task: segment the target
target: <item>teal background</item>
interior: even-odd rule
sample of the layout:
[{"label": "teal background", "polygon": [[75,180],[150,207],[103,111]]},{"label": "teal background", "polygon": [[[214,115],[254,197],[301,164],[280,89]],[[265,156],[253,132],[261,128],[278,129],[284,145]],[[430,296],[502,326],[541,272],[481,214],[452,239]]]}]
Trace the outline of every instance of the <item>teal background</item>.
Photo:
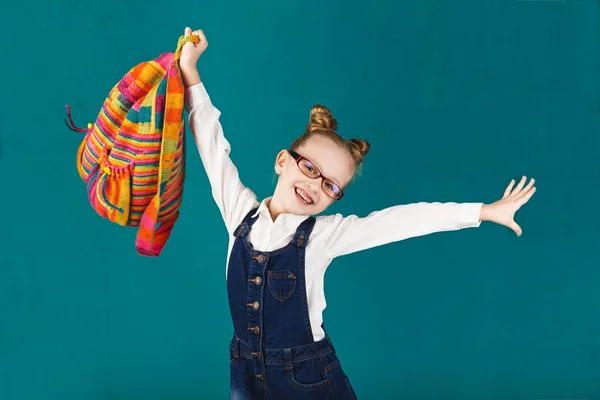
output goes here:
[{"label": "teal background", "polygon": [[0,164],[4,182],[0,190],[0,207],[3,211],[0,247],[0,400],[226,399],[228,391],[228,344],[232,333],[225,288],[226,233],[198,155],[191,141],[182,215],[161,257],[154,259],[138,257],[134,248],[135,228],[122,228],[98,217],[90,207],[74,164],[81,135],[67,129],[63,121],[67,102],[79,127],[94,120],[109,89],[133,66],[174,48],[186,25],[205,30],[210,45],[197,66],[215,105],[223,112],[221,122],[243,180],[262,198],[272,193],[275,154],[303,132],[312,104],[323,103],[335,113],[342,136],[367,138],[372,144],[361,177],[329,212],[361,215],[389,206],[420,201],[492,202],[500,198],[510,178],[535,177],[538,193],[516,214],[524,232],[519,239],[509,229],[486,222],[476,229],[434,234],[364,251],[335,260],[326,274],[326,326],[360,399],[600,399],[600,201],[600,57],[600,3],[596,1],[384,1],[352,3],[339,1],[126,1],[12,2],[1,14],[3,92],[0,125]]}]

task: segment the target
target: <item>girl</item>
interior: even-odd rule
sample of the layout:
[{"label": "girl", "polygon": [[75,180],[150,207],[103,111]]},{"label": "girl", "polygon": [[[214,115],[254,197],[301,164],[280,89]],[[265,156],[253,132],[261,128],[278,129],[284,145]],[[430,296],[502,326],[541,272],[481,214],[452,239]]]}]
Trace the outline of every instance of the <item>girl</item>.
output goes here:
[{"label": "girl", "polygon": [[344,192],[369,149],[369,143],[360,139],[344,140],[336,131],[337,123],[327,108],[317,105],[312,108],[305,133],[277,155],[274,166],[278,179],[273,196],[259,202],[255,194],[241,183],[237,170],[229,156],[230,148],[219,122],[220,111],[213,105],[196,69],[196,61],[209,45],[203,32],[185,28],[185,35],[199,35],[200,43],[185,43],[180,60],[190,127],[212,188],[212,192],[230,235],[226,268],[227,290],[234,332],[230,347],[230,399],[352,399],[356,397],[322,323],[322,313],[325,307],[323,284],[325,270],[334,258],[388,243],[431,233],[479,226],[482,221],[491,221],[510,227],[519,237],[522,231],[513,218],[516,211],[531,198],[535,191],[533,178],[526,187],[525,176],[513,190],[515,181],[511,180],[501,200],[491,204],[475,203],[419,203],[392,207],[372,213],[366,217],[336,215],[313,217],[344,196]]}]

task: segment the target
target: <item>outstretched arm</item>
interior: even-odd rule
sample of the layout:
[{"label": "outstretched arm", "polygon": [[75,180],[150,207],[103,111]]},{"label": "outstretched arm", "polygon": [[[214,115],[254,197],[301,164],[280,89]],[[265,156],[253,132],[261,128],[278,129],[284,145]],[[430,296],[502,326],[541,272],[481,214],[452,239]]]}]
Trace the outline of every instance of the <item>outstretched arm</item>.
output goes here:
[{"label": "outstretched arm", "polygon": [[514,216],[517,210],[529,200],[535,191],[533,178],[525,188],[525,176],[513,191],[514,179],[506,189],[503,198],[491,204],[475,203],[425,203],[425,202],[394,206],[374,212],[363,218],[353,215],[345,217],[339,214],[325,217],[319,217],[325,225],[323,245],[331,258],[337,257],[359,251],[397,241],[438,232],[457,230],[472,227],[478,227],[482,221],[490,221],[509,227],[519,236],[523,233],[521,228],[514,220]]}]

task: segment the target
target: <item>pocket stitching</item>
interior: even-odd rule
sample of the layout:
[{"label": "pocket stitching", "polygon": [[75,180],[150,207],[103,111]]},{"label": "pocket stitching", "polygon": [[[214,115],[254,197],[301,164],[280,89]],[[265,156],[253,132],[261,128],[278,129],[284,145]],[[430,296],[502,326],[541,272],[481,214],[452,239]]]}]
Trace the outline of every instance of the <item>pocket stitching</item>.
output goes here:
[{"label": "pocket stitching", "polygon": [[[283,302],[289,298],[295,291],[297,283],[297,278],[291,271],[287,270],[283,270],[281,271],[267,271],[267,276],[269,291],[274,298],[281,302]],[[291,290],[285,295],[280,295],[270,282],[272,282],[276,279],[288,279],[292,280],[291,286],[292,286]],[[293,278],[289,278],[291,274]]]},{"label": "pocket stitching", "polygon": [[289,370],[287,375],[290,382],[292,386],[300,390],[310,391],[314,391],[319,390],[325,387],[329,384],[329,378],[326,378],[322,381],[316,383],[310,384],[303,384],[299,382],[295,379],[293,369]]}]

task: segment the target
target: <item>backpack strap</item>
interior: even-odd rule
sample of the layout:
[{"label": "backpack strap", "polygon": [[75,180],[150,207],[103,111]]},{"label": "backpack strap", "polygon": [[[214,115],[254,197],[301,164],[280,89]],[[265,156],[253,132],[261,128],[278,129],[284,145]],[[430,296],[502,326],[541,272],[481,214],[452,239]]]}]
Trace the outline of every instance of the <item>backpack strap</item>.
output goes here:
[{"label": "backpack strap", "polygon": [[[167,182],[171,179],[180,179],[175,190],[182,190],[185,168],[185,156],[181,156],[182,165],[179,177],[171,177],[173,166],[177,155],[179,138],[184,140],[181,152],[185,152],[185,138],[183,114],[183,101],[165,101],[164,120],[157,188],[157,193],[142,215],[136,241],[136,247],[138,254],[145,256],[159,256],[169,237],[173,227],[180,213],[175,210],[173,215],[162,223],[158,223],[159,215],[163,203]],[[200,38],[196,35],[180,37],[173,61],[165,77],[167,79],[166,98],[184,98],[184,89],[179,62],[183,45],[187,42],[197,43]]]}]

